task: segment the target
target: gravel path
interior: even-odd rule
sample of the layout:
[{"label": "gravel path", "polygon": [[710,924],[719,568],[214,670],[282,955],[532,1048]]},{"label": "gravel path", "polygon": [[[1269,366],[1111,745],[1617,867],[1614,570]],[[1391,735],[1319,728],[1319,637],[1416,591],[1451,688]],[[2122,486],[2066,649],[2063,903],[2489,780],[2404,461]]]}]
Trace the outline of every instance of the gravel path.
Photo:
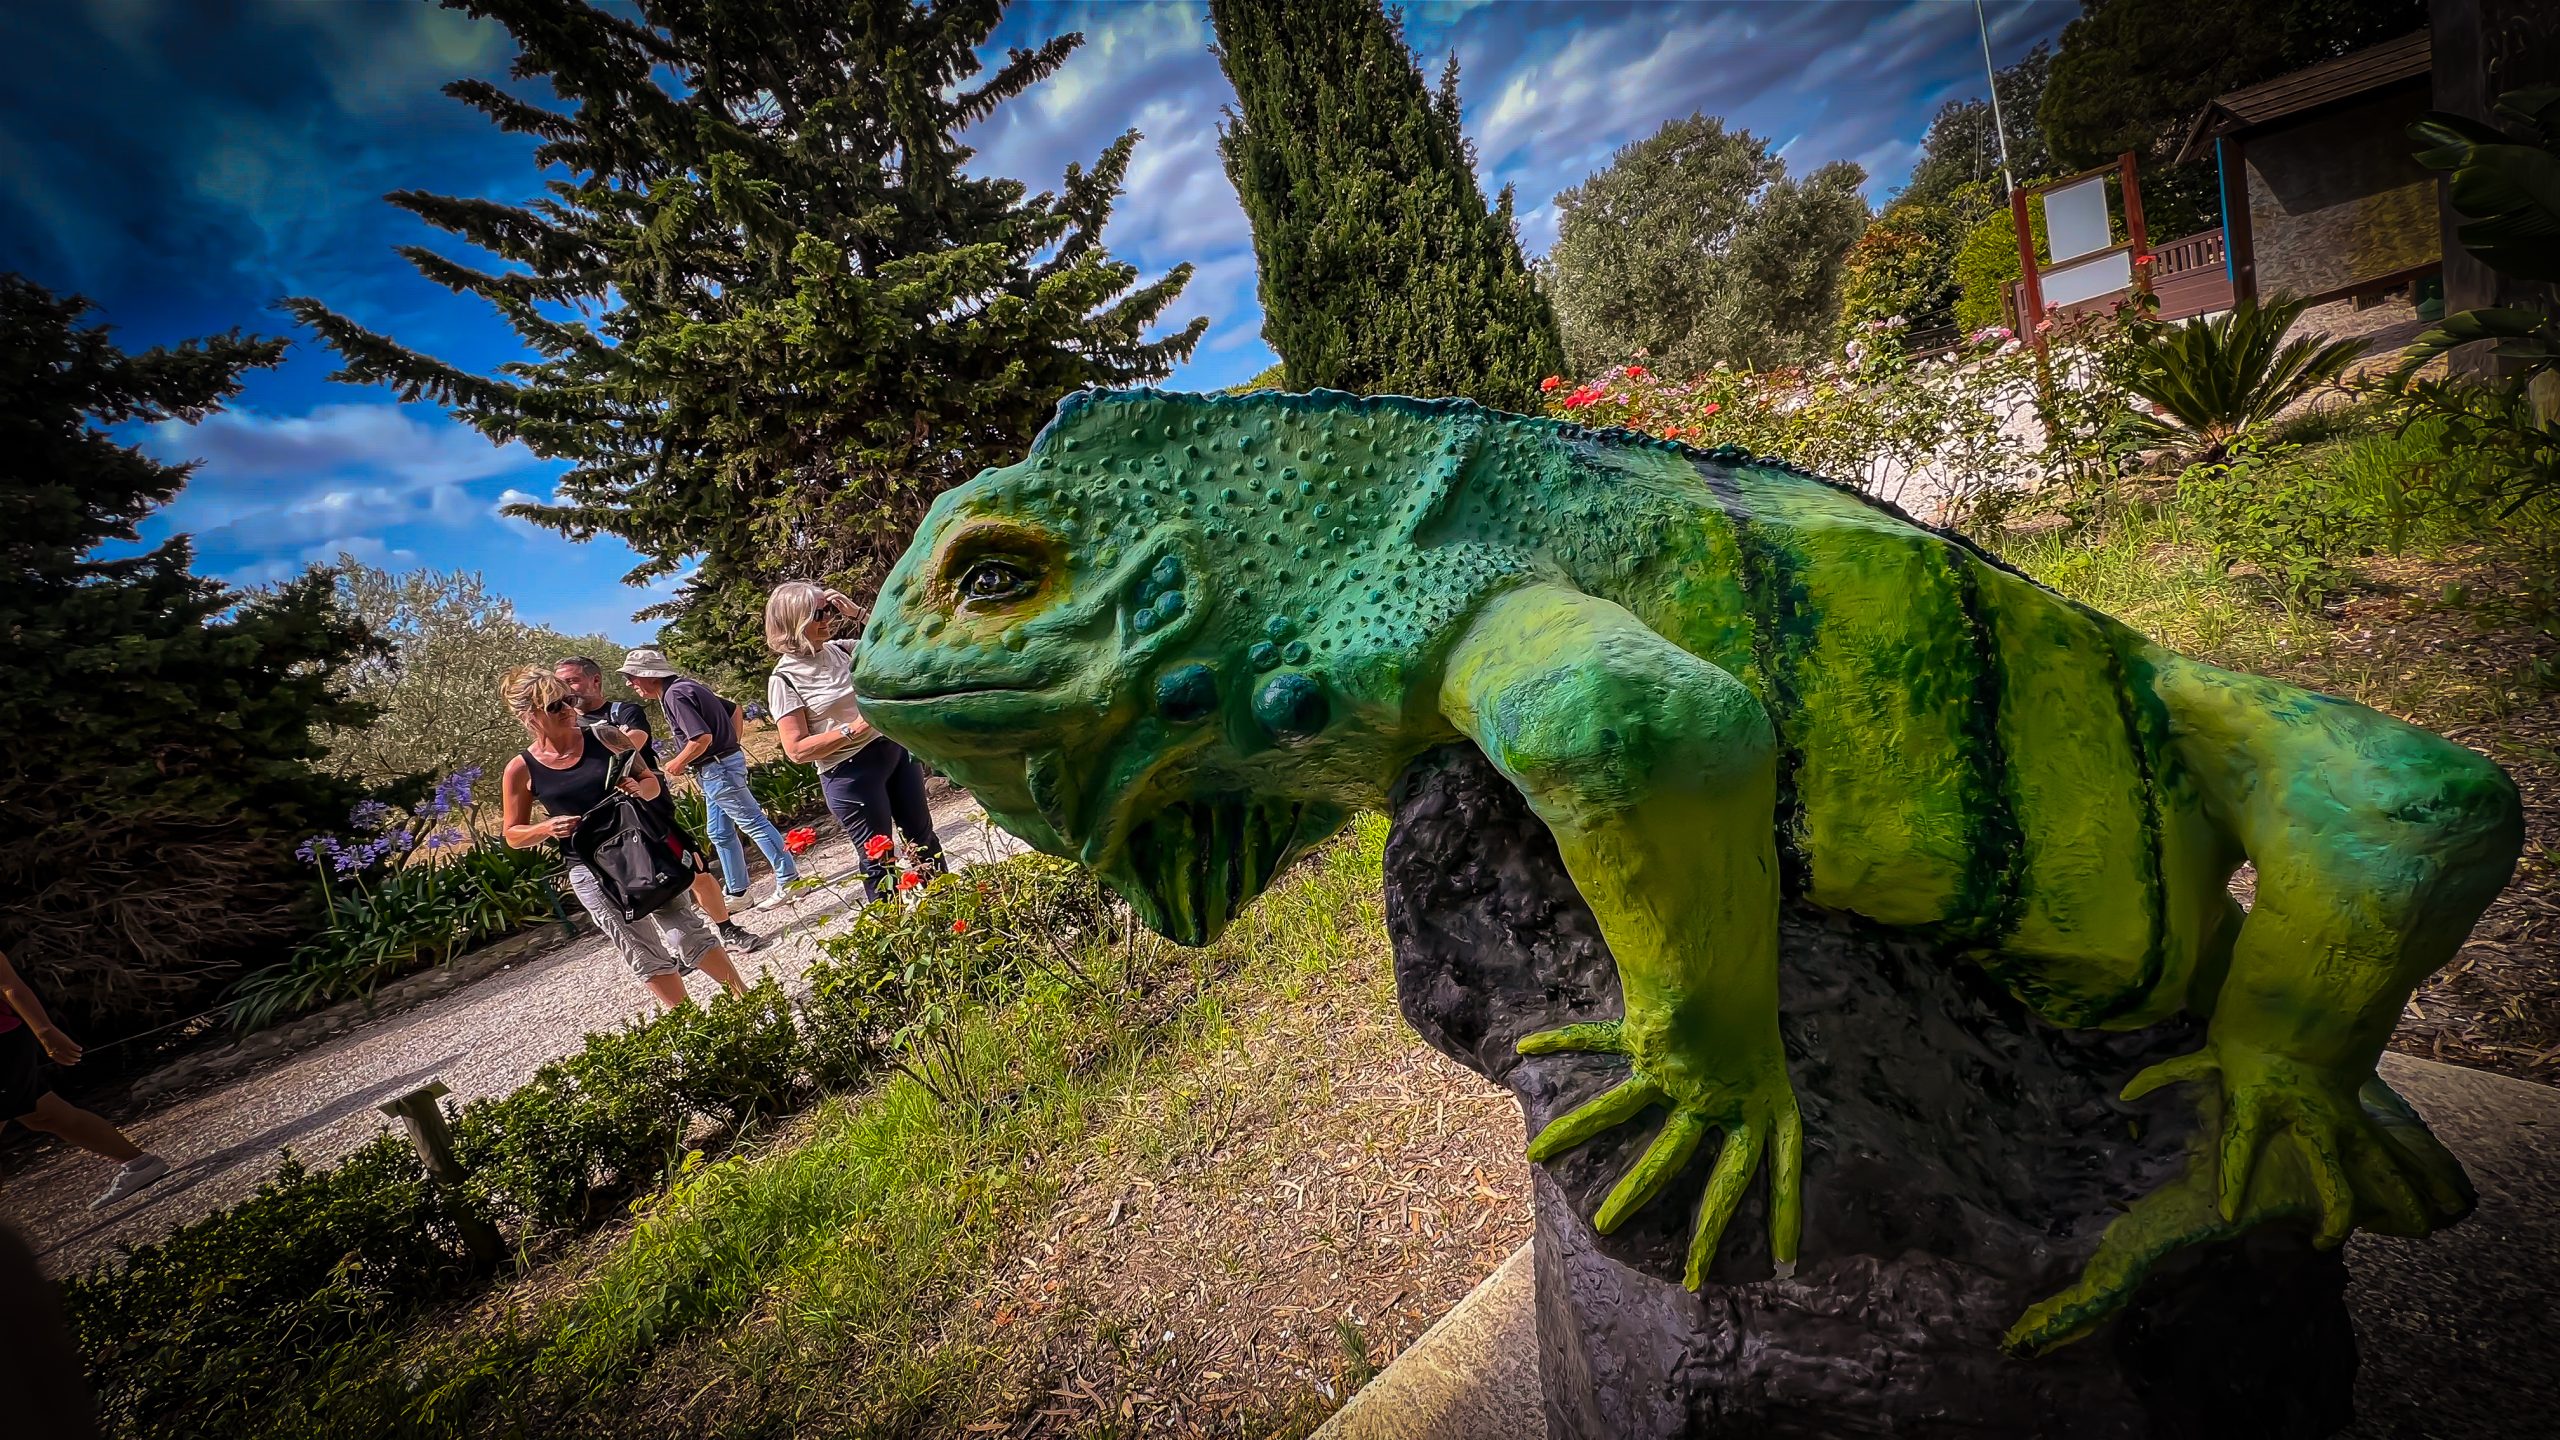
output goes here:
[{"label": "gravel path", "polygon": [[[272,1173],[278,1149],[288,1146],[306,1163],[325,1163],[391,1126],[374,1106],[431,1080],[442,1080],[456,1104],[513,1090],[542,1064],[579,1047],[587,1034],[653,1013],[656,1007],[603,940],[592,936],[289,1057],[274,1067],[166,1103],[122,1122],[136,1142],[172,1161],[174,1174],[112,1212],[92,1213],[87,1206],[110,1174],[105,1161],[54,1141],[48,1153],[6,1181],[0,1215],[25,1238],[50,1275],[71,1273],[247,1197]],[[819,955],[815,941],[843,919],[862,892],[857,878],[780,910],[742,914],[738,922],[773,941],[737,966],[750,983],[770,972],[797,994],[806,968]],[[989,824],[968,796],[957,794],[935,807],[935,823],[956,866],[979,863],[1023,848]],[[825,842],[801,857],[808,873],[839,875],[852,870],[852,850],[831,824],[819,823]],[[716,989],[698,975],[689,982],[698,998]]]}]

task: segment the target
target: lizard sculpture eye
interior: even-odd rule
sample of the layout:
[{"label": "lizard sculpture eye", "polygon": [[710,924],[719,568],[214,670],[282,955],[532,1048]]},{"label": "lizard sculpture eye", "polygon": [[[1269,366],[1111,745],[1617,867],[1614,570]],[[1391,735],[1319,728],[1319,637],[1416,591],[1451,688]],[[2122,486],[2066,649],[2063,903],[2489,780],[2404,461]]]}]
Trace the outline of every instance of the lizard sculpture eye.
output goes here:
[{"label": "lizard sculpture eye", "polygon": [[973,562],[960,577],[959,592],[965,603],[999,603],[1020,598],[1030,593],[1035,585],[1035,579],[1016,563],[990,558]]}]

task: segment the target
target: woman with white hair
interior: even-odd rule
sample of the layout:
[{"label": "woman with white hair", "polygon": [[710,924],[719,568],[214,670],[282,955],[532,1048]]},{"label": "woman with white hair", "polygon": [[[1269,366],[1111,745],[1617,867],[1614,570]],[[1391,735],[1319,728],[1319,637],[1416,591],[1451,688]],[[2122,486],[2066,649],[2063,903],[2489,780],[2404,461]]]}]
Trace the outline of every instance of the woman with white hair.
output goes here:
[{"label": "woman with white hair", "polygon": [[[528,746],[506,764],[502,782],[504,835],[509,846],[522,849],[565,842],[575,831],[582,816],[605,801],[613,751],[580,723],[579,701],[550,669],[527,664],[508,671],[499,681],[501,695],[528,735]],[[596,927],[660,1003],[670,1010],[688,1002],[682,972],[697,968],[734,994],[746,989],[719,940],[690,905],[671,903],[628,921],[587,863],[569,854],[566,866],[570,887]],[[664,785],[644,756],[634,750],[632,771],[617,787],[644,801],[656,801]],[[542,804],[546,818],[533,819],[535,802]]]},{"label": "woman with white hair", "polygon": [[942,849],[925,799],[923,767],[902,747],[877,731],[861,715],[853,693],[852,672],[858,641],[833,638],[839,624],[860,618],[858,608],[840,592],[804,580],[780,584],[768,598],[764,637],[778,658],[768,685],[767,701],[785,755],[818,768],[828,810],[854,844],[871,900],[881,899],[886,881],[885,841],[894,823],[929,869],[942,869]]}]

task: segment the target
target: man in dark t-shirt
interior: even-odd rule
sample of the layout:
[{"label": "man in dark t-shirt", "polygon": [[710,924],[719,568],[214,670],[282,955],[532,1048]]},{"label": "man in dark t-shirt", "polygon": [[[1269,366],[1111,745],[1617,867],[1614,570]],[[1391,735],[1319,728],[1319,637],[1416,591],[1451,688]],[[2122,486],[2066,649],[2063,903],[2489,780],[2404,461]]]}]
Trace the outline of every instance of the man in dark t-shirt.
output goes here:
[{"label": "man in dark t-shirt", "polygon": [[744,899],[749,881],[742,832],[764,853],[776,876],[775,890],[756,909],[781,904],[799,875],[780,831],[753,797],[738,736],[743,717],[740,709],[700,681],[680,674],[654,649],[629,651],[620,671],[637,692],[662,704],[680,746],[664,767],[670,776],[697,775],[705,798],[710,837],[726,881],[728,899],[733,903]]},{"label": "man in dark t-shirt", "polygon": [[[653,768],[663,769],[654,746],[645,706],[635,701],[607,699],[604,693],[604,674],[599,663],[590,657],[574,656],[556,661],[553,674],[567,687],[580,708],[582,724],[613,750],[637,749]],[[729,898],[718,878],[704,871],[698,873],[691,889],[693,899],[732,954],[750,954],[764,947],[765,940],[735,923],[730,914]],[[697,855],[701,852],[699,839],[687,836]],[[671,813],[672,790],[661,793]]]}]

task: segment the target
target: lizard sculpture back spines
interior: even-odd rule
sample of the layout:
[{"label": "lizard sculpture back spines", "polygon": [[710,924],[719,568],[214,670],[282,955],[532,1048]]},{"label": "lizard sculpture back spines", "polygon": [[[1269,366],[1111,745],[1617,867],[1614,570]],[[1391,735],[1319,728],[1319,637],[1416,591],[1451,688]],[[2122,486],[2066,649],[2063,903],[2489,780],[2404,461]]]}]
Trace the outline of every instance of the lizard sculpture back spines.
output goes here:
[{"label": "lizard sculpture back spines", "polygon": [[[1091,863],[1169,935],[1205,941],[1291,856],[1387,790],[1418,753],[1470,740],[1528,797],[1593,911],[1620,969],[1626,1019],[1532,1036],[1522,1046],[1626,1056],[1629,1080],[1537,1137],[1538,1159],[1662,1105],[1671,1119],[1594,1220],[1606,1230],[1659,1191],[1710,1132],[1724,1135],[1690,1258],[1697,1278],[1759,1157],[1773,1160],[1772,1250],[1793,1257],[1800,1128],[1775,1027],[1780,875],[1811,899],[1934,935],[2060,1024],[2136,1026],[2185,1008],[2210,1017],[2206,1049],[2135,1078],[2127,1095],[2178,1082],[2215,1085],[2216,1157],[2119,1220],[2080,1285],[2021,1322],[2018,1344],[2054,1344],[2095,1324],[2168,1249],[2269,1219],[2308,1219],[2332,1242],[2356,1224],[2420,1234],[2467,1208],[2460,1170],[2373,1078],[2373,1064],[2410,989],[2446,959],[2512,868],[2522,837],[2514,787],[2472,752],[2360,707],[2186,660],[1847,489],[1765,461],[1447,403],[1329,396],[1177,397],[1145,393],[1071,398],[1025,459],[944,495],[885,585],[856,679],[873,719],[970,786],[1003,825],[1042,849]],[[2223,883],[2244,858],[2258,865],[2260,904],[2244,921]],[[2293,1165],[2257,1165],[2269,1144],[2293,1148]]]}]

